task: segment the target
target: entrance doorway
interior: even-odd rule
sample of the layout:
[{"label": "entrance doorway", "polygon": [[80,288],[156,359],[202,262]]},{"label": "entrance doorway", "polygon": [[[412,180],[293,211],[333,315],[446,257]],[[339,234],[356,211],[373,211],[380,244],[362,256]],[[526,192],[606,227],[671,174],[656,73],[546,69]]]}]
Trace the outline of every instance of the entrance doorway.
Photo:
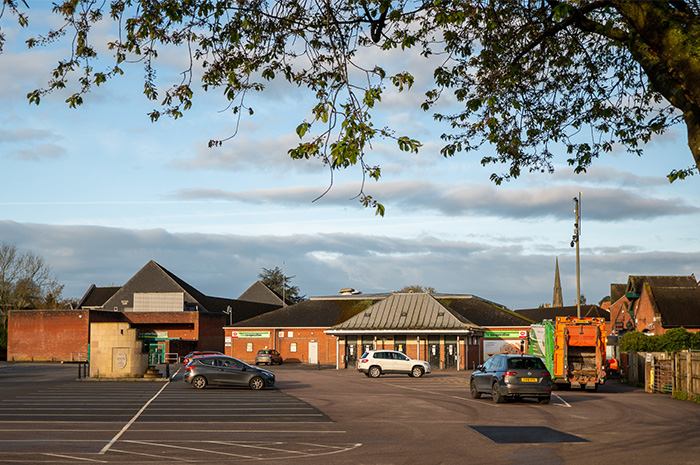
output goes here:
[{"label": "entrance doorway", "polygon": [[398,335],[394,337],[394,350],[401,352],[405,354],[406,354],[406,340],[407,340],[406,336],[404,336]]},{"label": "entrance doorway", "polygon": [[308,353],[309,364],[317,364],[318,362],[318,343],[316,342],[309,342]]},{"label": "entrance doorway", "polygon": [[432,367],[437,368],[442,368],[440,361],[440,340],[439,336],[428,336],[428,361]]},{"label": "entrance doorway", "polygon": [[456,336],[445,336],[445,358],[444,360],[446,369],[456,369],[458,360],[457,357],[457,341]]},{"label": "entrance doorway", "polygon": [[345,353],[345,367],[355,367],[357,363],[357,336],[346,336]]}]

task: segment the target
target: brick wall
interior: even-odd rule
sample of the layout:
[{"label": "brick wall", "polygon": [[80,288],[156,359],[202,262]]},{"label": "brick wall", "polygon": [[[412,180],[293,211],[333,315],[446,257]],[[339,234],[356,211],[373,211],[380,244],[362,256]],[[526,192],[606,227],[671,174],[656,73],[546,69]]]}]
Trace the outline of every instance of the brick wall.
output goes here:
[{"label": "brick wall", "polygon": [[8,349],[7,360],[12,361],[66,361],[77,360],[79,356],[83,360],[88,352],[89,330],[89,314],[87,310],[42,310],[13,310],[9,312],[8,329]]},{"label": "brick wall", "polygon": [[226,327],[225,331],[226,339],[230,338],[231,343],[225,347],[225,353],[248,363],[253,363],[258,350],[263,349],[275,349],[279,351],[286,363],[310,363],[309,349],[312,344],[316,343],[317,355],[317,363],[324,365],[336,365],[336,337],[324,334],[324,328],[288,328],[284,329],[234,328]]}]

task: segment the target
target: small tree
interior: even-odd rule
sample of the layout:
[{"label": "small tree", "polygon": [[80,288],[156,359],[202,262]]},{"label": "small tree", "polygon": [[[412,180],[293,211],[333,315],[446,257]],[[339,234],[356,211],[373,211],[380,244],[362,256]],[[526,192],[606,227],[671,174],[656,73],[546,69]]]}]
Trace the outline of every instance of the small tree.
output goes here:
[{"label": "small tree", "polygon": [[285,276],[283,272],[278,266],[273,269],[263,268],[263,272],[258,275],[258,276],[262,283],[282,297],[283,297],[286,303],[294,304],[305,300],[305,296],[299,296],[299,287],[290,285],[291,280],[296,276]]},{"label": "small tree", "polygon": [[408,285],[395,292],[402,293],[427,293],[432,294],[436,292],[434,287],[427,287],[429,286],[424,287],[419,285]]},{"label": "small tree", "polygon": [[20,251],[16,246],[2,242],[0,246],[0,312],[2,312],[2,326],[6,327],[7,312],[12,309],[57,308],[64,306],[61,296],[63,288],[54,277],[50,266],[46,264],[43,258],[29,251]]}]

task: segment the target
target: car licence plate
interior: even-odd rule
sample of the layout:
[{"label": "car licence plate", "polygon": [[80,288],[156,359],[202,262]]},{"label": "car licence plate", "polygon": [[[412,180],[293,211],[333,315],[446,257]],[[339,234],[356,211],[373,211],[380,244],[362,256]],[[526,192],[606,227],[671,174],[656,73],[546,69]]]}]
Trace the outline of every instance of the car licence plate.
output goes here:
[{"label": "car licence plate", "polygon": [[536,382],[539,380],[536,378],[521,378],[521,381],[524,382]]}]

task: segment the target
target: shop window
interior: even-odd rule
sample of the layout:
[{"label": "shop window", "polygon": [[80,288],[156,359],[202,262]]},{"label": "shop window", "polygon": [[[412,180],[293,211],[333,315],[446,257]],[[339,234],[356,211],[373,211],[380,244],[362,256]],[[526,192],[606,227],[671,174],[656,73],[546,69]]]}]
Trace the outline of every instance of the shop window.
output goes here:
[{"label": "shop window", "polygon": [[253,344],[252,342],[248,342],[247,344],[246,342],[246,352],[253,352]]}]

